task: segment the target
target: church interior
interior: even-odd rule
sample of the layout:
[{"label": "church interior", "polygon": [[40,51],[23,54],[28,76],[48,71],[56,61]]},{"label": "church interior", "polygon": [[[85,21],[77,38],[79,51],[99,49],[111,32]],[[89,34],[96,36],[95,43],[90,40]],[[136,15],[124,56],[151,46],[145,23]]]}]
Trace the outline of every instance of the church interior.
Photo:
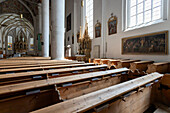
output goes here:
[{"label": "church interior", "polygon": [[170,29],[170,0],[0,0],[0,113],[170,113],[170,37],[169,33]]}]

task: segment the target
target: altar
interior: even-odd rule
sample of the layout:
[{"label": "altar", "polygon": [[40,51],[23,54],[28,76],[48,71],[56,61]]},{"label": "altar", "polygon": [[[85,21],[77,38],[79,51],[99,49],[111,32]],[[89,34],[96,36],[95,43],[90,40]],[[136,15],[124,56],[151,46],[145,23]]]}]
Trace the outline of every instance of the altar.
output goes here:
[{"label": "altar", "polygon": [[75,55],[77,61],[85,61],[85,59],[86,55]]},{"label": "altar", "polygon": [[[80,54],[76,55],[76,59],[79,61],[89,62],[89,58],[91,57],[91,40],[88,33],[88,24],[86,19],[85,31],[83,36],[82,39],[80,34],[79,41],[79,46],[78,53]],[[81,32],[81,29],[80,30]]]}]

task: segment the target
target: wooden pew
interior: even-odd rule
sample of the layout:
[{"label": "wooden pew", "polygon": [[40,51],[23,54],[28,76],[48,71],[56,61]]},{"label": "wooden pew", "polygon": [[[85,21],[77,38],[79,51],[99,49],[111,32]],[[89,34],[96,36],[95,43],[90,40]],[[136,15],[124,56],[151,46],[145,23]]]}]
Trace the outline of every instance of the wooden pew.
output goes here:
[{"label": "wooden pew", "polygon": [[117,68],[118,62],[122,61],[120,60],[109,60],[108,63],[108,67],[110,68],[115,67],[113,68]]},{"label": "wooden pew", "polygon": [[170,73],[167,73],[166,75],[165,73],[159,84],[157,84],[154,88],[154,92],[153,96],[155,100],[154,102],[160,103],[168,106],[170,105]]},{"label": "wooden pew", "polygon": [[51,78],[57,77],[66,76],[77,74],[91,72],[105,70],[107,70],[107,65],[101,65],[97,66],[92,66],[80,67],[70,68],[62,69],[46,70],[40,71],[26,72],[22,72],[15,74],[16,73],[6,74],[1,74],[0,77],[0,85],[12,84],[17,83],[36,80]]},{"label": "wooden pew", "polygon": [[157,73],[153,73],[153,74],[148,75],[129,81],[116,85],[100,90],[91,93],[63,102],[35,111],[31,112],[32,113],[80,113],[89,111],[95,113],[113,113],[113,111],[116,113],[123,113],[128,111],[130,113],[142,113],[148,108],[150,104],[150,100],[151,88],[152,88],[149,83],[161,78],[163,75]]},{"label": "wooden pew", "polygon": [[21,61],[17,60],[9,61],[11,60],[3,60],[1,61],[0,62],[0,66],[5,66],[20,65],[33,65],[37,64],[35,65],[39,64],[37,65],[44,64],[48,64],[63,63],[63,64],[66,63],[64,64],[71,63],[75,63],[73,64],[78,63],[83,63],[85,62],[81,62],[66,60],[60,60],[62,61],[58,60],[44,60],[46,61],[42,60],[44,61],[38,61],[30,60],[26,61],[28,60]]},{"label": "wooden pew", "polygon": [[93,66],[96,64],[92,63],[87,63],[85,64],[78,64],[64,65],[50,66],[45,66],[41,67],[43,66],[37,67],[28,67],[20,68],[6,69],[2,69],[0,70],[0,74],[9,73],[11,72],[14,73],[22,72],[35,71],[47,70],[52,69],[66,68],[77,67],[89,66]]},{"label": "wooden pew", "polygon": [[101,59],[100,62],[100,64],[104,65],[102,64],[108,64],[109,61],[113,59]]},{"label": "wooden pew", "polygon": [[[53,101],[55,101],[55,103],[59,102],[64,99],[66,99],[65,97],[71,96],[71,98],[79,96],[85,94],[114,85],[115,84],[120,83],[121,75],[123,78],[124,74],[130,69],[124,68],[121,69],[109,70],[108,71],[94,72],[86,74],[81,74],[72,76],[55,78],[51,79],[37,81],[33,82],[29,82],[10,85],[2,86],[0,88],[0,105],[1,113],[7,113],[12,111],[12,113],[26,113],[29,111],[33,111],[33,110],[54,104]],[[67,83],[72,83],[72,85],[70,86],[63,86]],[[101,80],[93,81],[96,77],[99,78],[100,76]],[[47,102],[45,103],[39,103],[36,102],[42,102],[43,99]],[[72,91],[72,93],[68,94],[68,91]],[[20,102],[25,102],[21,105]],[[18,111],[17,107],[21,109]],[[50,99],[49,96],[53,96]],[[86,85],[89,84],[87,88]],[[20,108],[22,106],[24,109]],[[77,91],[75,93],[74,89],[75,90]],[[6,108],[10,108],[11,109],[6,109]],[[37,103],[36,105],[34,102]],[[71,99],[70,98],[66,98],[69,99]],[[45,90],[46,92],[44,93]],[[39,105],[38,107],[37,104]]]},{"label": "wooden pew", "polygon": [[[99,76],[92,79],[90,79],[86,81],[82,81],[82,83],[77,82],[79,83],[73,84],[71,82],[71,86],[68,85],[67,87],[60,87],[62,86],[57,87],[57,91],[58,90],[60,94],[60,98],[63,100],[66,100],[74,98],[91,92],[111,86],[122,82],[127,81],[127,75],[128,77],[127,72],[130,70],[126,68],[121,68],[123,69],[117,69],[106,71],[102,73],[98,72],[103,76]],[[88,74],[90,74],[89,72]]]},{"label": "wooden pew", "polygon": [[124,74],[124,73],[129,71],[130,70],[126,68],[122,68],[120,69],[116,69],[104,71],[92,72],[83,74],[79,74],[65,77],[65,76],[63,77],[53,78],[45,80],[34,81],[22,83],[19,83],[11,85],[0,86],[0,95],[9,93],[21,91],[26,90],[42,87],[48,86],[51,85],[55,85],[67,83],[78,81],[82,82],[82,80],[86,81],[86,79],[89,79],[99,77],[108,77],[106,76],[112,77],[119,76],[116,74]]},{"label": "wooden pew", "polygon": [[131,72],[130,75],[141,76],[145,75],[149,64],[151,64],[155,62],[153,61],[141,61],[137,62],[134,62],[130,64],[130,68]]},{"label": "wooden pew", "polygon": [[124,68],[122,67],[130,68],[130,63],[137,62],[141,60],[125,60],[123,61],[117,62],[117,68]]},{"label": "wooden pew", "polygon": [[167,73],[169,71],[170,73],[170,70],[168,70],[168,67],[170,64],[169,62],[162,62],[160,63],[155,63],[148,65],[148,68],[146,72],[149,73],[158,72],[164,74],[162,73]]},{"label": "wooden pew", "polygon": [[90,58],[89,59],[89,63],[93,63],[94,59]]},{"label": "wooden pew", "polygon": [[76,57],[65,57],[65,59],[72,60],[76,60]]},{"label": "wooden pew", "polygon": [[12,57],[14,58],[10,58],[7,60],[51,60],[51,57]]},{"label": "wooden pew", "polygon": [[65,65],[78,64],[85,64],[81,62],[71,62],[63,63],[65,62],[61,63],[63,62],[59,63],[61,62],[57,63],[51,63],[47,64],[49,63],[41,64],[35,64],[23,65],[25,64],[21,65],[14,65],[16,64],[5,66],[7,65],[3,66],[0,66],[0,69],[6,69],[17,68],[30,67],[38,67],[51,66],[61,65]]},{"label": "wooden pew", "polygon": [[100,60],[102,59],[97,58],[96,60],[96,57],[93,61],[94,64],[100,64]]},{"label": "wooden pew", "polygon": [[170,105],[170,70],[168,70],[168,67],[170,63],[168,62],[163,62],[159,63],[155,63],[148,65],[148,68],[147,73],[159,72],[160,73],[164,74],[164,76],[161,80],[160,84],[157,84],[154,88],[154,92],[153,97],[155,97],[155,102],[157,102],[161,103],[165,105]]}]

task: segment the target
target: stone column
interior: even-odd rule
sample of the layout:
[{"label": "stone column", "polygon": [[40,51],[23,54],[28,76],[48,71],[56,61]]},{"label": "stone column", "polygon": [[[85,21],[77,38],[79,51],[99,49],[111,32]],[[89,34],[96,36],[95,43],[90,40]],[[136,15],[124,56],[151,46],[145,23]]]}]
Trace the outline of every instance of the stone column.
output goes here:
[{"label": "stone column", "polygon": [[74,48],[74,53],[72,54],[76,55],[78,50],[77,49],[78,44],[77,43],[77,30],[78,32],[77,25],[77,0],[74,0],[74,46],[73,44]]},{"label": "stone column", "polygon": [[63,60],[64,58],[64,36],[65,28],[64,30],[65,16],[65,0],[52,0],[51,3],[51,15],[52,29],[51,46],[51,55],[52,59],[59,60]]},{"label": "stone column", "polygon": [[42,43],[43,41],[42,50],[42,56],[45,57],[49,57],[49,0],[42,0],[42,18],[43,16],[42,21]]},{"label": "stone column", "polygon": [[40,2],[38,5],[38,10],[39,22],[39,33],[42,33],[42,6]]},{"label": "stone column", "polygon": [[102,0],[102,26],[101,33],[102,31],[101,35],[102,39],[101,37],[101,51],[100,55],[101,53],[100,57],[103,58],[107,57],[106,56],[106,38],[105,40],[106,34],[106,29],[104,28],[107,28],[107,24],[106,15],[105,13],[107,5],[106,7],[106,1]]}]

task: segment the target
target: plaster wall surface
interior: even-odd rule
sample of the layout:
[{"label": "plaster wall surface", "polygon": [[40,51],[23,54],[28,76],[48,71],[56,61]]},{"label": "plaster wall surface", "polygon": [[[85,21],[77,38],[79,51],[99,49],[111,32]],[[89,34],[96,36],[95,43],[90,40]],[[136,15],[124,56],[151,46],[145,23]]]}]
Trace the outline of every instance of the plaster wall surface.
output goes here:
[{"label": "plaster wall surface", "polygon": [[[103,24],[105,25],[103,29],[106,30],[104,35],[101,36],[103,37],[95,38],[92,41],[92,52],[91,57],[94,58],[94,56],[93,56],[95,51],[93,50],[96,45],[100,45],[100,58],[103,58],[104,55],[107,58],[116,58],[135,59],[145,60],[164,61],[170,61],[170,46],[168,48],[168,55],[147,55],[149,54],[141,55],[123,55],[121,54],[122,44],[122,38],[123,38],[140,35],[152,33],[163,31],[167,31],[166,30],[170,31],[170,13],[169,8],[170,4],[169,0],[168,1],[168,19],[161,23],[156,24],[141,28],[129,31],[123,31],[123,13],[122,13],[125,7],[122,6],[124,0],[94,0],[94,25],[95,26],[97,20],[99,20],[99,22],[101,22],[103,28]],[[118,20],[117,33],[118,34],[108,35],[108,26],[107,28],[109,18],[111,17],[111,13],[112,13],[117,16]],[[70,12],[73,13],[74,11],[73,12],[74,7],[73,0],[67,0],[66,15],[67,16]],[[66,39],[69,35],[70,37],[70,42],[66,42],[69,44],[71,44],[71,38],[73,30],[73,28],[72,26],[72,30],[66,33]],[[80,20],[79,14],[80,12],[78,10],[77,21],[79,22]],[[168,45],[170,45],[170,35],[169,34],[168,41]],[[80,24],[79,23],[77,25],[77,29],[79,29]],[[102,42],[104,38],[105,41],[104,45]],[[94,33],[94,38],[95,36],[95,31]]]}]

